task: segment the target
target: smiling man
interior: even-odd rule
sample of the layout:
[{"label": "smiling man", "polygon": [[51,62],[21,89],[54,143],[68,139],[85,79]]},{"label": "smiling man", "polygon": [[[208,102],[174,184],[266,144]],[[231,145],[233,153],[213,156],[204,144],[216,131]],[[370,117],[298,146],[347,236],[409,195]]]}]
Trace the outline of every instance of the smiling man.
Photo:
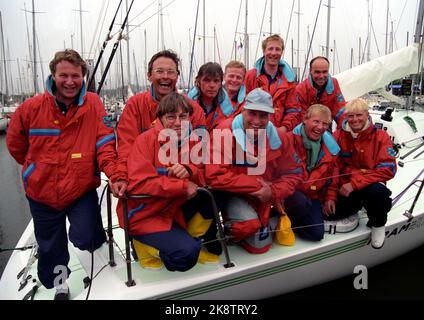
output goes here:
[{"label": "smiling man", "polygon": [[260,88],[271,94],[275,112],[270,119],[276,127],[278,127],[284,132],[290,131],[301,122],[300,114],[301,110],[296,101],[295,94],[296,82],[295,75],[289,64],[282,58],[284,47],[284,41],[278,34],[273,34],[262,41],[263,57],[257,60],[253,69],[249,70],[246,76],[246,94],[256,88]]},{"label": "smiling man", "polygon": [[[38,277],[46,288],[57,287],[55,299],[62,300],[69,299],[69,290],[65,281],[71,270],[67,267],[70,258],[68,250],[68,237],[66,229],[66,217],[69,221],[69,240],[80,250],[93,252],[103,244],[106,239],[101,217],[96,188],[100,186],[100,169],[109,177],[113,189],[118,190],[125,184],[124,177],[120,176],[116,169],[115,135],[109,124],[103,104],[97,95],[86,91],[84,77],[87,71],[86,63],[76,51],[69,49],[56,53],[54,58],[50,63],[51,74],[47,80],[45,93],[31,98],[18,107],[11,120],[7,137],[7,145],[11,154],[18,163],[23,165],[22,174],[25,190],[34,223],[35,236],[38,244]],[[61,276],[62,282],[58,281],[57,268],[62,268]]]},{"label": "smiling man", "polygon": [[[156,112],[159,102],[168,94],[176,91],[176,85],[179,74],[179,59],[176,53],[170,50],[164,50],[155,54],[148,63],[148,78],[151,83],[149,90],[131,97],[128,101],[121,116],[117,129],[118,141],[118,169],[123,175],[127,176],[127,159],[133,144],[138,135],[153,127],[157,119]],[[196,103],[192,102],[193,112],[190,118],[193,129],[205,127],[205,117],[203,111]],[[114,193],[115,196],[123,196],[125,190],[120,190],[120,193]]]},{"label": "smiling man", "polygon": [[[276,129],[269,119],[274,112],[271,94],[257,87],[247,95],[242,113],[221,123],[216,130],[222,130],[222,136],[214,135],[212,146],[212,154],[223,161],[206,165],[205,169],[207,182],[211,188],[222,191],[225,198],[223,211],[225,230],[232,240],[239,243],[247,251],[251,253],[264,253],[270,249],[272,244],[272,235],[269,231],[269,217],[271,205],[281,201],[292,195],[302,178],[302,168],[300,163],[296,161],[297,157],[293,143],[287,135]],[[230,142],[226,141],[227,137],[231,137]]]},{"label": "smiling man", "polygon": [[232,104],[236,114],[241,112],[246,93],[246,89],[244,83],[246,72],[246,68],[243,63],[235,60],[228,63],[225,67],[224,80],[224,85]]},{"label": "smiling man", "polygon": [[329,72],[330,65],[328,59],[321,56],[317,56],[310,61],[310,74],[309,78],[298,84],[296,88],[296,98],[302,110],[302,116],[306,113],[309,107],[315,104],[322,104],[328,107],[331,111],[332,119],[339,125],[341,125],[343,118],[344,107],[346,103],[338,83],[337,79],[332,77]]}]

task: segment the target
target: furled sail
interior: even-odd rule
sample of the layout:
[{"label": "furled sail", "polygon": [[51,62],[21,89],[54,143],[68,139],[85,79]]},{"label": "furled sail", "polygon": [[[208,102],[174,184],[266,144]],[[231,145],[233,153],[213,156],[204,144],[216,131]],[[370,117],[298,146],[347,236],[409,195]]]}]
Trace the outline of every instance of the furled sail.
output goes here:
[{"label": "furled sail", "polygon": [[339,82],[341,89],[346,100],[350,100],[361,96],[369,92],[382,88],[392,81],[418,72],[419,44],[413,44],[409,46],[396,51],[390,54],[377,58],[348,70],[342,72],[334,76]]}]

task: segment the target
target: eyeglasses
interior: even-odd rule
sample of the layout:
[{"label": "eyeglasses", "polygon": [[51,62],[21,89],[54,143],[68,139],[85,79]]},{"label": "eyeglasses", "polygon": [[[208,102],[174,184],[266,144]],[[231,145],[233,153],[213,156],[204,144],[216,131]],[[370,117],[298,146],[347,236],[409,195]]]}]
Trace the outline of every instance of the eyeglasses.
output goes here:
[{"label": "eyeglasses", "polygon": [[185,121],[189,120],[190,116],[188,113],[182,113],[178,115],[175,114],[171,114],[165,115],[165,119],[169,122],[173,122],[177,120],[178,117],[180,121]]},{"label": "eyeglasses", "polygon": [[166,74],[170,77],[176,77],[178,74],[177,70],[173,69],[168,69],[166,70],[161,68],[157,68],[153,70],[153,73],[158,74],[156,75],[162,76]]}]

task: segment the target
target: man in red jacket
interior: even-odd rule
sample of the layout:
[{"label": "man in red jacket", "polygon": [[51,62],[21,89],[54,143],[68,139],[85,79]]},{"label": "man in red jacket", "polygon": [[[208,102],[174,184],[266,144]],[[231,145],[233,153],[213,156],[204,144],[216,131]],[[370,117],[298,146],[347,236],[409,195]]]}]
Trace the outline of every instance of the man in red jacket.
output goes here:
[{"label": "man in red jacket", "polygon": [[328,107],[331,111],[332,119],[340,126],[344,118],[343,114],[346,101],[345,101],[338,83],[337,79],[332,77],[329,73],[330,64],[327,58],[321,56],[317,56],[310,61],[310,74],[309,78],[298,84],[296,88],[296,98],[298,103],[301,108],[302,116],[304,116],[307,110],[311,105],[318,104],[322,104]]},{"label": "man in red jacket", "polygon": [[214,189],[224,191],[227,196],[226,203],[223,207],[225,229],[232,239],[242,245],[244,249],[251,253],[263,253],[269,250],[272,244],[272,236],[269,232],[269,217],[271,205],[280,202],[294,193],[296,188],[302,180],[303,171],[292,141],[286,134],[279,132],[269,120],[270,114],[274,112],[271,95],[258,87],[247,95],[243,112],[233,119],[229,119],[222,123],[216,130],[221,130],[221,136],[215,132],[212,144],[213,163],[205,167],[208,185]]},{"label": "man in red jacket", "polygon": [[[179,59],[176,53],[170,50],[164,50],[155,54],[150,60],[148,66],[148,79],[152,83],[148,91],[138,94],[130,98],[127,103],[120,118],[117,129],[118,143],[118,169],[121,174],[127,176],[127,159],[133,144],[138,135],[151,128],[157,120],[156,111],[159,103],[163,97],[172,92],[176,91],[176,85],[179,73]],[[197,104],[193,102],[193,113],[191,116],[191,121],[193,129],[202,128],[206,126],[203,110]],[[121,189],[119,194],[114,194],[115,196],[122,197],[125,191]]]},{"label": "man in red jacket", "polygon": [[339,194],[336,204],[330,210],[333,214],[325,218],[333,220],[343,218],[357,213],[363,206],[366,210],[369,219],[367,226],[372,228],[371,235],[371,245],[375,248],[382,248],[385,238],[385,225],[387,221],[387,214],[392,207],[391,192],[386,186],[386,182],[394,177],[396,172],[396,159],[391,139],[385,131],[374,126],[369,115],[367,102],[362,99],[355,99],[347,103],[345,113],[346,119],[341,127],[335,132],[334,136],[341,149],[337,163],[340,175],[339,184]]},{"label": "man in red jacket", "polygon": [[245,77],[246,73],[246,68],[244,64],[240,61],[232,60],[225,66],[224,75],[224,85],[234,109],[236,114],[238,114],[242,111],[242,107],[245,99],[246,93],[246,88],[244,84]]},{"label": "man in red jacket", "polygon": [[293,130],[293,136],[296,150],[304,167],[304,180],[297,191],[284,202],[286,211],[298,235],[306,239],[314,241],[322,240],[324,233],[323,220],[323,216],[334,203],[337,198],[337,184],[335,163],[336,157],[340,149],[333,137],[327,130],[331,123],[331,111],[324,105],[317,104],[311,106],[306,113],[303,122]]},{"label": "man in red jacket", "polygon": [[[186,271],[193,267],[198,261],[202,263],[211,263],[220,261],[218,256],[202,250],[198,238],[204,235],[210,227],[213,221],[213,213],[209,202],[197,194],[197,188],[205,185],[204,170],[201,165],[194,165],[189,156],[192,143],[190,128],[190,117],[193,111],[192,107],[187,99],[177,93],[173,92],[162,99],[156,112],[158,119],[154,127],[139,135],[134,143],[128,159],[128,175],[129,179],[128,192],[132,194],[144,194],[152,197],[141,200],[129,199],[128,204],[129,231],[141,266],[145,268],[158,269],[164,265],[169,271]],[[120,225],[123,226],[123,215],[122,200],[118,204],[118,214]]]},{"label": "man in red jacket", "polygon": [[295,94],[296,82],[296,76],[290,66],[285,60],[281,59],[284,48],[284,41],[278,34],[273,34],[262,41],[263,57],[257,60],[254,68],[247,72],[245,82],[247,94],[255,88],[261,88],[271,94],[273,99],[274,111],[270,119],[275,126],[286,132],[293,130],[301,121],[301,110],[297,103]]},{"label": "man in red jacket", "polygon": [[100,171],[104,171],[112,183],[112,187],[117,193],[123,187],[125,177],[120,176],[116,170],[115,135],[98,95],[86,91],[84,77],[87,71],[86,63],[76,51],[68,49],[56,53],[50,64],[51,75],[47,79],[45,93],[31,98],[18,107],[11,120],[7,137],[7,145],[10,153],[19,164],[23,165],[22,174],[25,189],[34,223],[35,236],[38,244],[38,276],[43,285],[47,288],[57,287],[55,299],[69,299],[69,291],[64,281],[57,283],[55,269],[61,265],[66,273],[61,275],[61,279],[66,281],[71,271],[67,266],[69,261],[68,244],[66,228],[66,216],[70,222],[69,239],[78,249],[93,252],[105,242],[105,235],[102,224],[96,189],[100,184]]}]

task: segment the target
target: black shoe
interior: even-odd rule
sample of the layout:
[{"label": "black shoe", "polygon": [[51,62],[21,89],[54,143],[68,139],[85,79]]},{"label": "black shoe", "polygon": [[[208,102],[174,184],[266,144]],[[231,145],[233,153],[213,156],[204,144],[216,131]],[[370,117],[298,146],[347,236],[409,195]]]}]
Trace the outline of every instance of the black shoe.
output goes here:
[{"label": "black shoe", "polygon": [[54,297],[54,300],[70,300],[70,296],[69,287],[66,291],[62,290],[57,290]]}]

